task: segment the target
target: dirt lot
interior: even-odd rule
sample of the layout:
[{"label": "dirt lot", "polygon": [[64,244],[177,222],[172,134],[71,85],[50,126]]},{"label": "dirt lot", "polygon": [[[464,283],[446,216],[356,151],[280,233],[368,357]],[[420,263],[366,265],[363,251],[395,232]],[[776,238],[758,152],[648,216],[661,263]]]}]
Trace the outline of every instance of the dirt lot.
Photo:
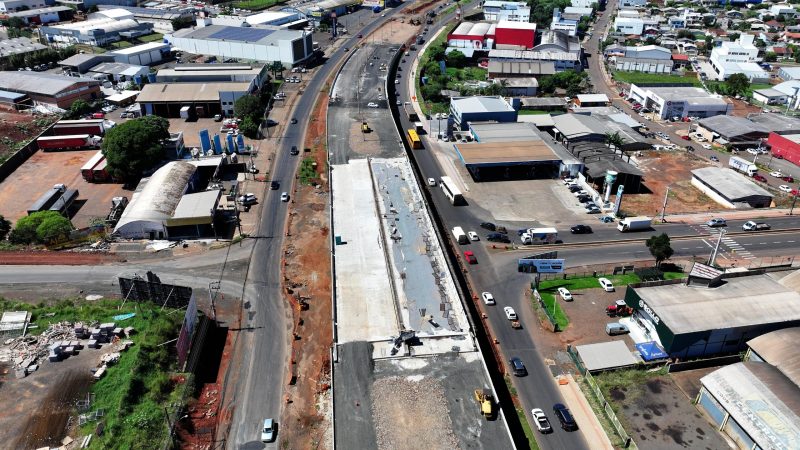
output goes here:
[{"label": "dirt lot", "polygon": [[691,170],[708,166],[704,161],[682,152],[653,152],[645,152],[645,157],[640,158],[640,169],[644,172],[643,183],[652,193],[642,194],[624,194],[621,209],[631,215],[659,215],[667,187],[671,188],[667,207],[667,214],[671,214],[708,211],[714,209],[718,209],[719,205],[690,184]]},{"label": "dirt lot", "polygon": [[27,208],[56,183],[66,184],[68,188],[79,189],[78,199],[72,207],[72,223],[77,228],[87,227],[94,218],[100,217],[105,218],[110,209],[112,198],[116,196],[126,196],[130,199],[133,192],[124,190],[121,184],[107,183],[88,183],[81,176],[80,169],[98,150],[87,150],[85,151],[43,152],[39,151],[34,154],[8,178],[0,184],[0,213],[13,222],[26,215]]},{"label": "dirt lot", "polygon": [[50,123],[49,119],[41,119],[37,120],[32,115],[7,112],[0,112],[0,160],[4,160],[4,157],[16,151],[19,146],[37,136],[45,129],[47,124]]}]

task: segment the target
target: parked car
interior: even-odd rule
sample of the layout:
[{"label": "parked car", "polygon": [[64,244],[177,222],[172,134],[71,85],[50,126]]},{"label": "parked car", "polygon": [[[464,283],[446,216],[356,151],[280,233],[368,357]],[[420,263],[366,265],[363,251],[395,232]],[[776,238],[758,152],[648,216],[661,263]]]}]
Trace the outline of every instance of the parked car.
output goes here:
[{"label": "parked car", "polygon": [[743,231],[761,231],[770,230],[771,226],[767,223],[751,221],[746,221],[742,226]]},{"label": "parked car", "polygon": [[746,152],[753,155],[757,155],[759,154],[758,149],[754,148],[748,148],[747,147]]},{"label": "parked car", "polygon": [[608,323],[606,326],[606,333],[611,336],[615,335],[626,334],[630,332],[627,326],[623,324],[615,322],[616,323]]},{"label": "parked car", "polygon": [[777,178],[782,178],[783,176],[783,174],[779,171],[773,171],[768,174],[771,176]]},{"label": "parked car", "polygon": [[565,301],[570,301],[574,300],[572,295],[568,289],[563,287],[559,287],[557,290],[559,294],[560,297]]},{"label": "parked car", "polygon": [[586,208],[587,215],[588,214],[597,214],[601,213],[601,210],[597,205]]},{"label": "parked car", "polygon": [[482,292],[481,296],[483,300],[483,302],[487,305],[494,305],[497,303],[496,302],[492,294],[488,292]]},{"label": "parked car", "polygon": [[570,412],[568,408],[562,404],[558,403],[553,406],[553,410],[556,417],[559,421],[563,430],[568,431],[574,431],[578,430],[578,426],[576,422]]},{"label": "parked car", "polygon": [[468,251],[464,251],[464,255],[466,259],[469,264],[477,264],[477,259],[472,251],[466,250]]},{"label": "parked car", "polygon": [[290,155],[292,155],[294,156],[299,154],[299,150],[296,146],[292,146],[291,150],[290,151]]},{"label": "parked car", "polygon": [[789,183],[793,183],[794,182],[794,178],[791,176],[787,176],[789,175],[781,177],[782,180]]},{"label": "parked car", "polygon": [[763,177],[765,176],[759,174],[755,174],[754,176],[753,174],[753,179],[757,181],[764,182],[766,183],[767,181],[766,177]]},{"label": "parked car", "polygon": [[534,423],[540,433],[544,434],[551,433],[553,430],[551,425],[548,419],[545,414],[542,410],[538,408],[531,409],[531,414],[534,419]]},{"label": "parked car", "polygon": [[721,218],[714,218],[710,220],[705,224],[709,227],[723,227],[727,226],[727,223],[725,219]]},{"label": "parked car", "polygon": [[515,311],[512,307],[508,306],[505,306],[507,307],[504,307],[504,312],[508,320],[513,320],[511,321],[517,320],[518,317]]},{"label": "parked car", "polygon": [[781,185],[777,188],[783,192],[787,193],[791,193],[792,189],[790,186],[786,185]]},{"label": "parked car", "polygon": [[702,148],[709,150],[712,149],[712,145],[708,144],[702,144]]},{"label": "parked car", "polygon": [[587,234],[592,233],[592,229],[589,225],[577,224],[579,225],[575,225],[570,228],[570,232],[573,234]]},{"label": "parked car", "polygon": [[480,225],[480,227],[491,231],[496,231],[496,226],[494,223],[488,222],[482,222]]},{"label": "parked car", "polygon": [[597,218],[603,223],[612,223],[616,220],[613,217],[609,216],[604,216]]},{"label": "parked car", "polygon": [[377,103],[371,102],[367,104],[368,107],[373,108],[377,108],[380,106]]},{"label": "parked car", "polygon": [[237,202],[243,205],[248,206],[252,205],[257,203],[257,199],[254,193],[247,193],[238,197]]},{"label": "parked car", "polygon": [[473,241],[479,241],[480,239],[477,233],[473,231],[470,231],[467,233],[470,240]]},{"label": "parked car", "polygon": [[512,357],[509,361],[514,375],[519,377],[526,376],[527,372],[526,368],[524,364],[519,357]]},{"label": "parked car", "polygon": [[263,425],[261,432],[261,442],[273,442],[275,439],[276,429],[276,425],[274,419],[265,419]]},{"label": "parked car", "polygon": [[615,288],[612,282],[608,279],[604,277],[602,277],[597,279],[602,288],[607,292],[614,292]]}]

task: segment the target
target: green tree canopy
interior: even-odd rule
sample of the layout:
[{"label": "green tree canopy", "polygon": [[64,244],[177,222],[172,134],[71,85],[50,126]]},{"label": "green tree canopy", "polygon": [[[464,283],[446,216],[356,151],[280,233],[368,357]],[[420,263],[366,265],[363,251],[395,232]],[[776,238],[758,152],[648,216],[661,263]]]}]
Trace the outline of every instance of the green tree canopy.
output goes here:
[{"label": "green tree canopy", "polygon": [[252,118],[248,116],[243,119],[239,126],[239,131],[247,137],[253,139],[257,138],[259,127],[252,119]]},{"label": "green tree canopy", "polygon": [[460,68],[464,68],[468,63],[467,57],[460,50],[454,50],[446,55],[446,63],[448,67]]},{"label": "green tree canopy", "polygon": [[646,240],[646,245],[653,257],[655,258],[657,268],[665,260],[669,259],[673,255],[674,251],[670,245],[670,237],[665,233],[660,234],[662,235],[652,236]]},{"label": "green tree canopy", "polygon": [[258,97],[251,95],[246,95],[236,100],[234,104],[234,114],[243,120],[246,118],[250,118],[255,123],[259,123],[263,113],[264,109]]},{"label": "green tree canopy", "polygon": [[15,243],[23,244],[38,243],[47,244],[59,241],[68,237],[73,228],[71,222],[66,218],[57,212],[53,211],[41,211],[22,218],[18,220],[15,228],[11,231],[10,240]]},{"label": "green tree canopy", "polygon": [[146,116],[117,125],[109,130],[106,134],[102,144],[102,151],[106,157],[108,168],[113,177],[127,181],[132,181],[140,177],[143,171],[153,168],[164,157],[163,140],[169,138],[169,123],[166,119],[156,116]]},{"label": "green tree canopy", "polygon": [[750,81],[746,75],[741,73],[737,73],[730,76],[725,82],[726,90],[729,95],[736,95],[745,96],[750,88]]},{"label": "green tree canopy", "polygon": [[85,100],[81,99],[76,99],[70,107],[69,114],[71,117],[78,118],[83,115],[91,111],[91,107]]}]

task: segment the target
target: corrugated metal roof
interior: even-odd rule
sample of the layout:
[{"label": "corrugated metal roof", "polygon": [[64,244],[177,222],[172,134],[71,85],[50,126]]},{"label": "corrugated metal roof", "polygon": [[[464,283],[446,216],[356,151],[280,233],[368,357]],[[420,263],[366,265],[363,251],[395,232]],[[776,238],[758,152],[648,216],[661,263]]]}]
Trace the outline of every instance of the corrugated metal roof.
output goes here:
[{"label": "corrugated metal roof", "polygon": [[698,122],[700,126],[709,130],[720,134],[720,136],[729,141],[735,141],[736,137],[749,134],[753,134],[757,137],[767,137],[770,130],[761,125],[742,117],[726,115],[718,115],[702,119]]},{"label": "corrugated metal roof", "polygon": [[761,125],[770,130],[778,132],[779,131],[795,131],[800,132],[800,119],[786,116],[781,114],[769,113],[765,113],[763,114],[749,115],[750,120]]},{"label": "corrugated metal roof", "polygon": [[482,96],[475,96],[473,97],[460,97],[452,98],[451,101],[462,113],[475,113],[499,111],[513,111],[513,108],[500,97]]},{"label": "corrugated metal roof", "polygon": [[115,232],[129,224],[137,221],[156,222],[164,222],[172,216],[186,189],[189,181],[196,170],[194,165],[182,161],[173,161],[158,169],[145,183],[141,190],[135,193],[130,203],[123,213],[115,228]]},{"label": "corrugated metal roof", "polygon": [[533,141],[527,140],[519,142],[477,143],[459,143],[454,145],[456,148],[463,162],[467,165],[477,164],[480,165],[489,164],[520,163],[538,161],[555,161],[559,159],[547,143],[540,141]]},{"label": "corrugated metal roof", "polygon": [[534,125],[528,123],[512,122],[506,123],[471,123],[470,128],[478,141],[481,143],[525,141],[540,141],[542,140]]},{"label": "corrugated metal roof", "polygon": [[[768,333],[753,339],[747,342],[749,347],[768,363],[774,366],[779,370],[796,385],[800,386],[800,352],[797,351],[797,347],[800,342],[800,327],[794,327]],[[800,274],[800,272],[796,272],[792,275]]]},{"label": "corrugated metal roof", "polygon": [[593,344],[579,345],[575,347],[585,367],[590,371],[632,366],[638,362],[634,357],[624,341],[618,340]]},{"label": "corrugated metal roof", "polygon": [[490,60],[488,68],[489,72],[494,74],[509,75],[551,75],[556,73],[553,61],[508,61]]},{"label": "corrugated metal roof", "polygon": [[77,84],[84,84],[99,85],[98,81],[87,78],[71,77],[43,72],[38,72],[0,71],[0,89],[16,92],[30,93],[53,96],[63,91],[70,89]]},{"label": "corrugated metal roof", "polygon": [[26,53],[47,48],[46,46],[32,41],[31,39],[24,37],[18,38],[6,39],[0,40],[0,57],[8,56],[14,54]]},{"label": "corrugated metal roof", "polygon": [[178,102],[187,101],[210,102],[219,101],[219,92],[247,92],[251,83],[241,82],[220,82],[218,83],[156,83],[145,85],[142,90],[137,100],[142,103]]},{"label": "corrugated metal roof", "polygon": [[135,46],[117,50],[109,53],[120,55],[132,55],[136,54],[149,52],[155,50],[161,50],[169,48],[169,44],[164,43],[160,42],[151,42]]},{"label": "corrugated metal roof", "polygon": [[692,174],[706,185],[711,186],[719,193],[732,202],[738,202],[753,196],[761,196],[772,197],[772,194],[759,186],[743,175],[729,168],[717,167],[707,167],[693,170]]},{"label": "corrugated metal roof", "polygon": [[173,213],[171,218],[167,220],[167,226],[173,226],[195,224],[211,224],[215,210],[221,196],[221,190],[211,190],[183,195],[180,200]]},{"label": "corrugated metal roof", "polygon": [[723,367],[701,378],[701,383],[731,416],[736,422],[761,448],[778,449],[797,448],[799,444],[800,428],[800,389],[770,364],[755,362],[744,362]]}]

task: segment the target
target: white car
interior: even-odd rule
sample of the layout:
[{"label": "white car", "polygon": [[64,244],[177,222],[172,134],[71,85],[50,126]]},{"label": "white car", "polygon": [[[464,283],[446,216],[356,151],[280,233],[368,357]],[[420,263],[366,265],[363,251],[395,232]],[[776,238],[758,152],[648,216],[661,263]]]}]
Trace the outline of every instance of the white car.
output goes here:
[{"label": "white car", "polygon": [[616,290],[615,289],[612,282],[608,279],[604,277],[600,277],[598,281],[602,288],[607,292],[613,292]]},{"label": "white car", "polygon": [[748,148],[747,147],[746,152],[753,155],[757,155],[759,154],[758,149],[754,148]]},{"label": "white car", "polygon": [[790,193],[792,192],[792,188],[790,186],[786,185],[781,185],[777,188],[781,191],[786,193]]},{"label": "white car", "polygon": [[572,295],[569,290],[563,287],[559,287],[557,291],[561,297],[564,301],[572,301],[573,299]]},{"label": "white car", "polygon": [[517,320],[517,315],[513,308],[509,306],[503,308],[506,316],[508,320]]},{"label": "white car", "polygon": [[261,442],[270,442],[274,441],[275,437],[275,424],[273,419],[265,419],[261,433]]},{"label": "white car", "polygon": [[377,108],[380,106],[377,103],[371,102],[367,104],[368,107],[373,108]]},{"label": "white car", "polygon": [[539,432],[543,434],[549,433],[553,431],[552,427],[548,419],[542,409],[535,408],[530,411],[534,419],[534,422]]},{"label": "white car", "polygon": [[473,231],[469,231],[471,232],[468,232],[468,236],[471,241],[479,241],[480,239],[477,233]]},{"label": "white car", "polygon": [[496,302],[492,294],[488,292],[483,292],[481,295],[483,302],[487,305],[494,305],[497,303]]},{"label": "white car", "polygon": [[427,181],[428,186],[434,187],[436,186],[436,182],[434,178],[428,178]]},{"label": "white car", "polygon": [[280,198],[282,202],[288,202],[289,200],[289,194],[286,192],[282,192],[281,196]]},{"label": "white car", "polygon": [[712,146],[709,144],[703,144],[702,147],[703,148],[708,150],[712,149]]},{"label": "white car", "polygon": [[774,172],[770,172],[769,175],[776,178],[782,178],[783,176],[783,174],[779,171],[772,171]]}]

